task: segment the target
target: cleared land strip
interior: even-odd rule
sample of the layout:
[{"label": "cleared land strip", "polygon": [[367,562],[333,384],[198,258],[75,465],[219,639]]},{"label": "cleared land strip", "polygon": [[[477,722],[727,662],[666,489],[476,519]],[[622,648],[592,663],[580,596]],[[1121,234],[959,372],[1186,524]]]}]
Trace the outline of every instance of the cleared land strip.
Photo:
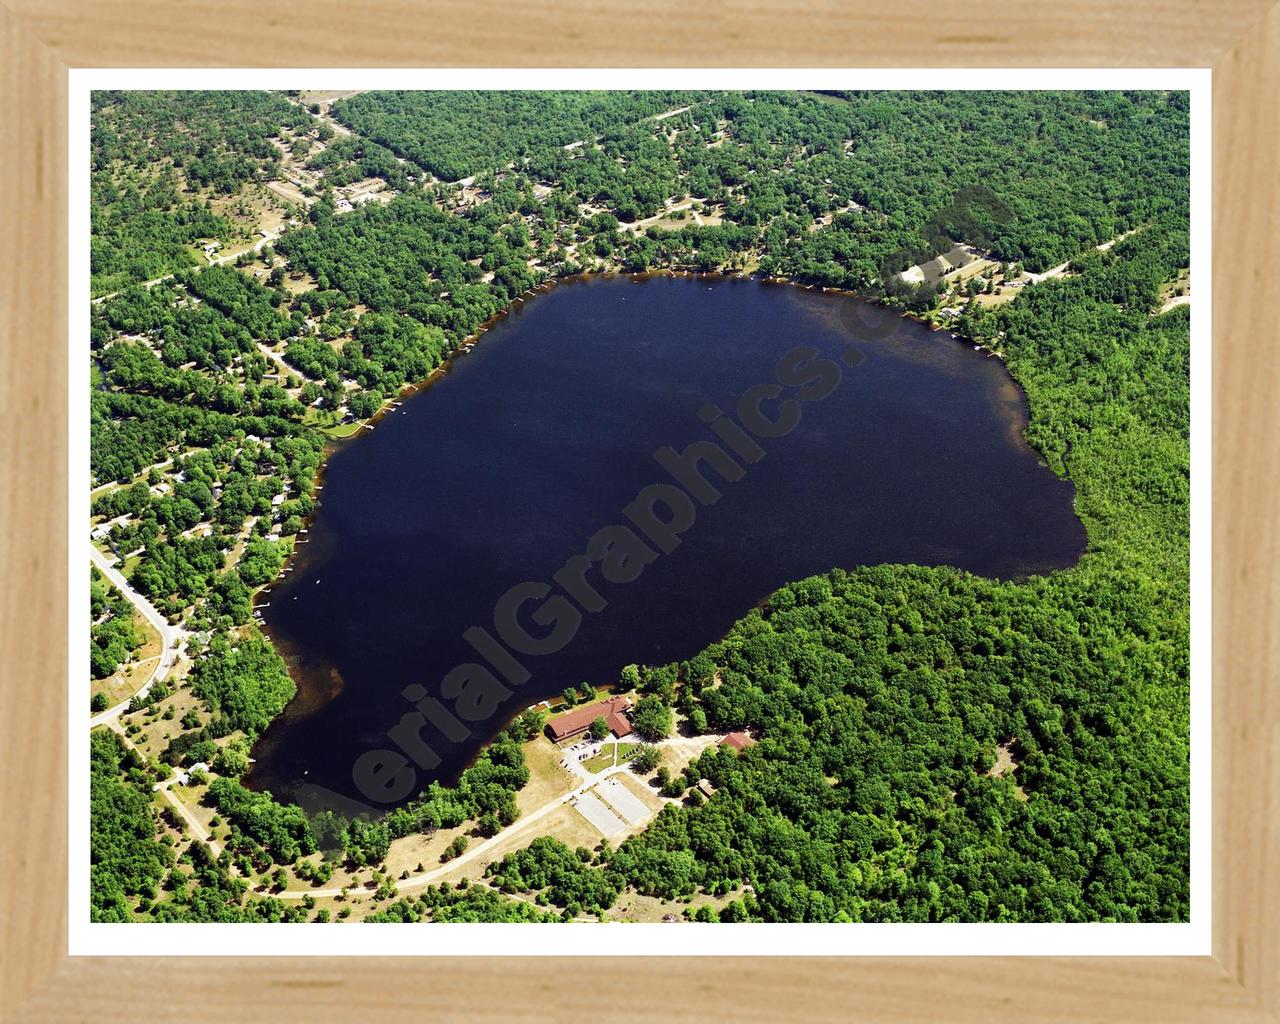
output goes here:
[{"label": "cleared land strip", "polygon": [[[596,778],[565,795],[556,797],[483,842],[471,847],[461,855],[436,868],[395,882],[397,889],[402,892],[428,884],[483,855],[500,843],[525,830],[558,808],[581,796],[596,783]],[[301,899],[308,895],[318,898],[342,895],[344,889],[325,889],[287,890],[273,894],[277,899]],[[626,770],[626,765],[605,770],[609,773]]]},{"label": "cleared land strip", "polygon": [[[1071,259],[1058,266],[1039,274],[1029,272],[1025,273],[1026,278],[1034,283],[1039,283],[1048,279],[1064,276],[1070,265]],[[1138,229],[1134,228],[1108,241],[1095,245],[1096,250],[1102,252],[1110,250],[1114,245],[1135,233]]]}]

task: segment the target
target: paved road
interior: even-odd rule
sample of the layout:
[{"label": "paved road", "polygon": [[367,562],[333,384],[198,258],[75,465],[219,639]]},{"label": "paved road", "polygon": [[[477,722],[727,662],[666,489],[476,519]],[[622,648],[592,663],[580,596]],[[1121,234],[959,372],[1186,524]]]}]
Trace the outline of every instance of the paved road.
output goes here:
[{"label": "paved road", "polygon": [[94,545],[90,544],[91,559],[100,572],[136,607],[161,636],[162,650],[156,667],[144,685],[125,701],[90,718],[90,727],[111,723],[128,707],[134,696],[145,696],[156,681],[162,678],[173,665],[177,655],[177,645],[183,631],[171,625],[148,600],[136,591],[113,565],[111,560]]},{"label": "paved road", "polygon": [[[513,836],[521,833],[560,807],[571,804],[602,782],[616,775],[630,770],[628,762],[608,767],[590,777],[569,793],[552,799],[487,840],[469,847],[464,853],[437,868],[395,882],[398,892],[404,892],[430,884],[456,869],[484,855]],[[723,738],[723,734],[710,734],[694,737],[674,737],[658,742],[655,746],[695,753],[704,750]],[[340,888],[320,889],[287,890],[270,894],[279,899],[300,899],[308,895],[318,898],[338,896],[344,891]]]},{"label": "paved road", "polygon": [[256,343],[259,351],[271,361],[275,363],[281,372],[287,376],[297,376],[304,379],[306,375],[299,370],[289,365],[285,360],[282,355],[271,348],[265,343],[260,341]]}]

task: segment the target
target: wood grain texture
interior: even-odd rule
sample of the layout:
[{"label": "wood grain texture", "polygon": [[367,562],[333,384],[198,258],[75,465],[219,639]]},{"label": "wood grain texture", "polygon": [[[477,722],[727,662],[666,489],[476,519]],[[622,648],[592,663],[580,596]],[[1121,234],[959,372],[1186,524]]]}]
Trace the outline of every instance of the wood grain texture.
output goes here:
[{"label": "wood grain texture", "polygon": [[841,0],[714,0],[694,6],[680,0],[648,0],[642,3],[584,0],[518,4],[484,0],[460,4],[383,0],[354,3],[341,0],[180,0],[140,3],[127,0],[5,0],[28,28],[72,66],[558,66],[685,67],[810,66],[1209,66],[1271,6],[1272,0],[1153,0],[1119,3],[1109,0],[1005,4],[993,10],[979,5],[910,0],[887,4]]},{"label": "wood grain texture", "polygon": [[1277,7],[1216,65],[1214,79],[1214,546],[1214,768],[1215,955],[1227,970],[1275,1011],[1280,1005],[1280,970],[1277,925],[1280,920],[1280,718],[1278,614],[1280,610],[1280,517],[1277,513],[1277,483],[1280,479],[1280,351],[1275,343],[1280,311],[1273,270],[1280,265],[1280,206],[1277,201],[1280,149],[1280,11]]},{"label": "wood grain texture", "polygon": [[[1280,357],[1273,340],[1280,310],[1271,279],[1280,260],[1277,186],[1280,14],[1265,3],[1230,0],[1207,7],[1191,0],[1008,6],[993,15],[970,5],[719,2],[697,10],[665,0],[637,7],[571,0],[541,6],[431,5],[382,0],[369,4],[188,0],[152,3],[14,0],[0,10],[0,221],[7,267],[0,277],[0,574],[0,1008],[10,1021],[235,1019],[545,1021],[569,1019],[699,1021],[729,1013],[738,1020],[886,1020],[1275,1021],[1280,1018],[1280,706],[1277,637],[1277,505]],[[1197,959],[637,960],[182,960],[68,959],[65,955],[66,534],[65,67],[98,66],[750,66],[1215,66],[1214,494],[1215,956]],[[623,1010],[605,993],[627,992]]]},{"label": "wood grain texture", "polygon": [[66,75],[62,60],[0,7],[0,230],[4,268],[0,278],[0,672],[0,874],[0,998],[7,1000],[47,984],[46,974],[65,950],[66,834],[65,814],[66,772],[67,575],[66,312]]},{"label": "wood grain texture", "polygon": [[54,981],[20,1009],[23,1024],[69,1020],[190,1022],[194,1015],[217,1020],[305,1021],[309,1024],[348,1024],[352,1021],[445,1021],[472,1024],[559,1024],[563,1022],[697,1024],[728,1018],[742,1023],[890,1021],[894,1024],[1093,1021],[1121,1024],[1202,1024],[1217,1020],[1240,1024],[1261,1024],[1275,1020],[1211,960],[906,960],[783,959],[745,963],[731,958],[666,960],[376,960],[363,959],[348,962],[263,960],[76,961],[72,969],[76,993]]}]

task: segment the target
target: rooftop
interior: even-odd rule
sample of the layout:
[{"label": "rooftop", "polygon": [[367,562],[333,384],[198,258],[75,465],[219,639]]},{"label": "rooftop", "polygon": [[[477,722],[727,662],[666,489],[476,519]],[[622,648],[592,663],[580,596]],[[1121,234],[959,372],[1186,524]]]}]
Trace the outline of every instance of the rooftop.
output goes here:
[{"label": "rooftop", "polygon": [[631,701],[626,696],[617,696],[575,709],[550,721],[547,727],[552,739],[558,741],[585,731],[598,718],[604,718],[614,736],[620,737],[628,735],[634,730],[625,713],[631,709]]}]

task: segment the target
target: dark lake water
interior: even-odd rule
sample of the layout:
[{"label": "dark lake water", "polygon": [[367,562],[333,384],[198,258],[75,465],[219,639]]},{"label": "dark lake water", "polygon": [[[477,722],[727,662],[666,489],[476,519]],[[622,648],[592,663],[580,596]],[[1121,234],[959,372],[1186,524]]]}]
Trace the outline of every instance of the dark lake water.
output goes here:
[{"label": "dark lake water", "polygon": [[[322,504],[291,572],[266,596],[265,629],[288,655],[300,695],[257,745],[251,784],[306,803],[312,785],[371,804],[369,786],[353,783],[353,766],[376,771],[391,805],[435,779],[450,781],[514,713],[575,683],[608,684],[627,663],[658,664],[693,656],[780,584],[831,569],[886,562],[954,565],[987,576],[1014,577],[1064,568],[1076,562],[1086,538],[1073,509],[1073,486],[1051,473],[1022,441],[1026,401],[1000,361],[904,318],[891,337],[867,341],[854,326],[869,309],[853,298],[752,281],[659,277],[580,280],[560,285],[501,321],[442,378],[333,455],[323,480]],[[778,361],[798,345],[843,368],[838,385],[812,361],[794,368],[781,395],[754,393],[766,418],[799,410],[800,421],[786,436],[756,439],[764,454],[733,483],[702,463],[702,475],[723,494],[716,504],[686,503],[694,517],[672,552],[660,554],[631,582],[607,581],[594,566],[586,577],[606,607],[582,613],[580,628],[563,649],[489,663],[462,636],[472,626],[494,633],[495,604],[508,589],[527,580],[563,593],[552,577],[604,527],[630,523],[623,511],[646,486],[675,482],[653,453],[718,438],[698,414],[713,403],[736,419],[739,399],[755,385],[774,384]],[[429,766],[406,763],[388,732],[415,706],[402,692],[414,684],[413,701],[440,694],[442,707],[478,720],[428,718],[417,753]],[[478,691],[441,683],[453,667],[469,662],[484,664],[511,695],[493,709],[463,703]],[[521,609],[527,633],[542,638],[557,621],[532,622],[542,598]],[[517,687],[501,677],[514,659],[530,677]],[[863,359],[852,367],[840,359],[851,345]],[[655,502],[655,517],[670,520],[671,509]]]}]

